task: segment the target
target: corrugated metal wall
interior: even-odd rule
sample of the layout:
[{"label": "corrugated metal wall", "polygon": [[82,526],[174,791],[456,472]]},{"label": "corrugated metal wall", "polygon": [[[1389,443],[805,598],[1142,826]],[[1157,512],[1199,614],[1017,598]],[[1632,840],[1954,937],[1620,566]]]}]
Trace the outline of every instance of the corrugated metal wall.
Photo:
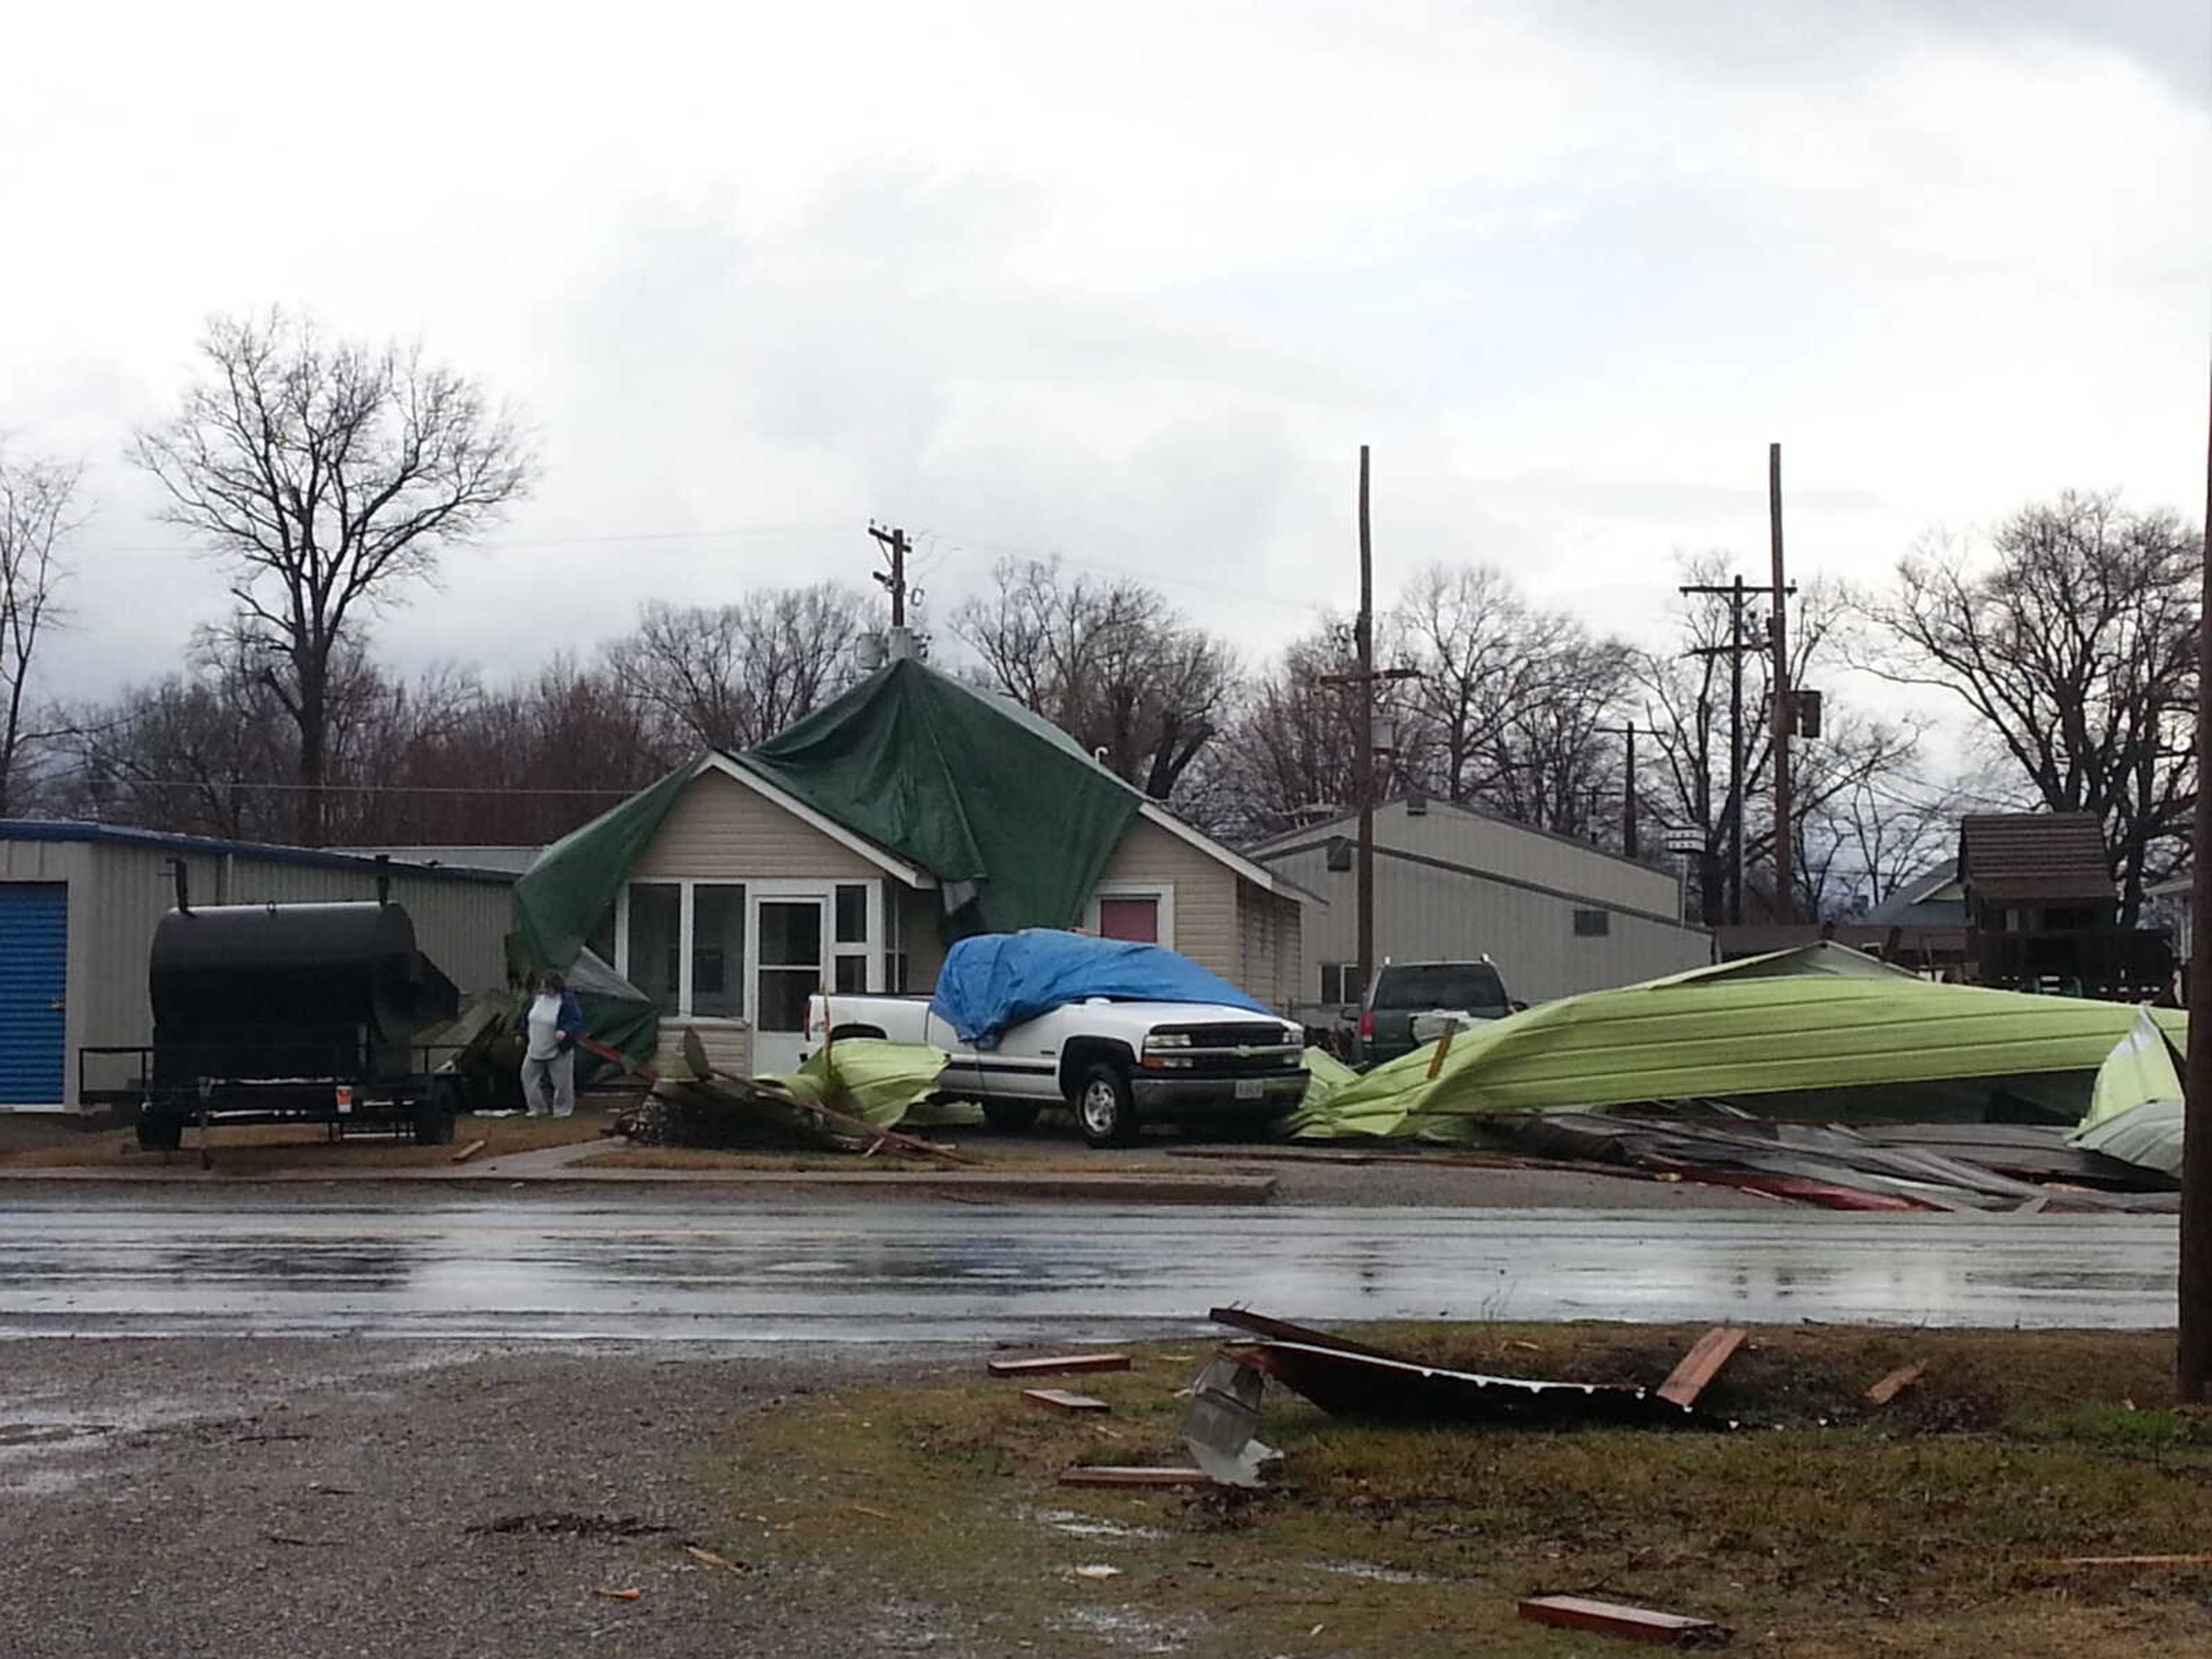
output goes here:
[{"label": "corrugated metal wall", "polygon": [[[1597,896],[1560,896],[1495,880],[1382,857],[1376,861],[1376,945],[1378,955],[1402,960],[1471,958],[1486,953],[1498,963],[1511,995],[1532,1001],[1633,982],[1707,963],[1711,958],[1711,936],[1701,929],[1629,914]],[[1304,918],[1297,1005],[1317,1005],[1322,993],[1320,964],[1356,959],[1355,873],[1328,870],[1325,848],[1265,859],[1270,867],[1328,901],[1328,909],[1311,908]],[[1577,909],[1606,909],[1607,933],[1601,937],[1577,936],[1574,925]]]},{"label": "corrugated metal wall", "polygon": [[[156,923],[173,902],[173,848],[93,842],[0,841],[0,880],[69,882],[68,1101],[74,1103],[80,1047],[129,1046],[150,1042],[151,1014],[146,984],[148,951]],[[394,868],[392,896],[412,917],[418,946],[466,994],[505,981],[503,939],[511,926],[508,884]],[[204,904],[369,901],[376,896],[374,871],[198,852],[185,854],[192,900]],[[93,1084],[122,1080],[94,1076]]]}]

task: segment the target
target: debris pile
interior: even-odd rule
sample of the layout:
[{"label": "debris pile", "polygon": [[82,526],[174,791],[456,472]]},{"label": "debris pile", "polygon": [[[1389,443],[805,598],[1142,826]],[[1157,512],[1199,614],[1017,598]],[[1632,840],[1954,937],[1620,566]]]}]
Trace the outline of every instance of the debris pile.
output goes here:
[{"label": "debris pile", "polygon": [[824,1046],[791,1076],[746,1078],[713,1066],[696,1033],[686,1030],[683,1046],[685,1076],[659,1074],[646,1100],[612,1127],[641,1146],[826,1151],[868,1154],[890,1152],[963,1164],[972,1162],[951,1150],[890,1127],[931,1093],[947,1057],[943,1051],[924,1046],[857,1038]]}]

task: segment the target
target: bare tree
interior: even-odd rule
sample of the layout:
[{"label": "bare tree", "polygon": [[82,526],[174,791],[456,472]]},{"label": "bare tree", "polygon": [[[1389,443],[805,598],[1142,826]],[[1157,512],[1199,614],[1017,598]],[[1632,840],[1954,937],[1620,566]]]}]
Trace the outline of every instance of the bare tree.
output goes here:
[{"label": "bare tree", "polygon": [[862,629],[862,602],[851,590],[828,582],[804,588],[763,591],[720,607],[679,607],[651,601],[641,608],[636,630],[607,647],[607,662],[618,684],[656,718],[664,731],[684,742],[726,750],[745,750],[763,742],[844,690],[859,674],[857,647]]},{"label": "bare tree", "polygon": [[492,407],[475,381],[423,360],[419,347],[325,343],[310,321],[273,310],[260,317],[214,319],[200,344],[204,371],[169,422],[137,434],[132,457],[168,494],[165,516],[228,566],[242,620],[239,641],[261,657],[261,672],[296,731],[297,837],[313,845],[325,840],[324,790],[330,771],[333,668],[371,611],[398,600],[410,583],[434,579],[440,553],[495,523],[531,487],[536,466],[527,436],[511,411]]},{"label": "bare tree", "polygon": [[1861,601],[1878,635],[1865,665],[1895,683],[1942,688],[1966,703],[1983,735],[2008,758],[2049,810],[2094,812],[2103,823],[2125,924],[2136,920],[2147,878],[2160,873],[2186,828],[2194,798],[2195,625],[2204,550],[2202,536],[2170,511],[2129,512],[2112,495],[2064,492],[2054,501],[2025,507],[2000,526],[1990,540],[1991,562],[1977,562],[1962,543],[1930,540],[1899,564],[1893,589]]},{"label": "bare tree", "polygon": [[41,458],[17,461],[0,447],[0,690],[5,693],[4,715],[0,715],[0,817],[20,807],[27,746],[36,736],[26,730],[28,690],[36,653],[43,633],[56,617],[55,593],[65,573],[59,561],[59,547],[83,520],[76,506],[81,467]]},{"label": "bare tree", "polygon": [[994,568],[994,592],[963,604],[953,615],[952,629],[980,656],[988,682],[1105,756],[1106,764],[1153,799],[1168,799],[1203,750],[1218,734],[1239,675],[1230,648],[1182,617],[1158,592],[1131,580],[1101,581],[1066,574],[1056,560],[1008,560]]}]

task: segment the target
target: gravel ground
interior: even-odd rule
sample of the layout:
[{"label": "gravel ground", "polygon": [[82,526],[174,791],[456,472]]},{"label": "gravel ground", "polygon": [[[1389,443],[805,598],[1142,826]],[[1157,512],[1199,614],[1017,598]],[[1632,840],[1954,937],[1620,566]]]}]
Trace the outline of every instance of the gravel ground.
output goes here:
[{"label": "gravel ground", "polygon": [[[884,1368],[853,1351],[779,1351],[772,1357],[640,1348],[503,1347],[360,1342],[21,1340],[0,1348],[0,1649],[11,1659],[272,1659],[305,1655],[402,1659],[734,1655],[851,1656],[927,1640],[937,1654],[969,1650],[938,1612],[921,1626],[896,1590],[773,1558],[773,1542],[710,1489],[715,1469],[742,1446],[744,1418],[787,1395]],[[686,1541],[755,1562],[744,1575],[692,1559]],[[562,1520],[514,1531],[481,1530],[518,1516]],[[635,1602],[603,1598],[595,1590],[641,1589]],[[669,1528],[624,1537],[623,1525]]]}]

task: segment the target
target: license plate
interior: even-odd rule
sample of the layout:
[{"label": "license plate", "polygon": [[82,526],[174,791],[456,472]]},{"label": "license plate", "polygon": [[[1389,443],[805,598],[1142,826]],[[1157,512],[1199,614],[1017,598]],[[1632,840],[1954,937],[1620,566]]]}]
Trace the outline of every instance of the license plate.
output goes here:
[{"label": "license plate", "polygon": [[1235,1097],[1239,1100],[1256,1100],[1264,1097],[1264,1080],[1258,1079],[1238,1079],[1235,1085]]}]

